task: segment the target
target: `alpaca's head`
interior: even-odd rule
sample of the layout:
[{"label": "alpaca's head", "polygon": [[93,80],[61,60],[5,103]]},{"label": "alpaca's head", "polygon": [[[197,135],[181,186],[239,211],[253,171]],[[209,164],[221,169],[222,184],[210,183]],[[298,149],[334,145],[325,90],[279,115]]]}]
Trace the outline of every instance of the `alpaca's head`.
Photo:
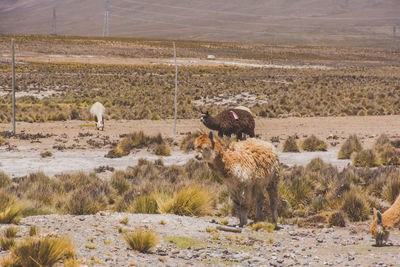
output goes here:
[{"label": "alpaca's head", "polygon": [[208,111],[205,112],[207,113],[203,113],[203,114],[200,119],[200,120],[203,124],[207,125],[208,119],[209,121],[210,116]]},{"label": "alpaca's head", "polygon": [[196,155],[196,159],[200,160],[213,161],[216,155],[214,148],[215,148],[215,141],[212,132],[210,132],[208,136],[206,133],[205,133],[200,136],[196,138],[195,143]]},{"label": "alpaca's head", "polygon": [[97,121],[96,125],[96,129],[102,131],[104,130],[104,119],[100,120],[102,121]]},{"label": "alpaca's head", "polygon": [[377,246],[381,246],[385,243],[387,242],[389,235],[389,230],[382,222],[382,214],[374,208],[374,218],[370,228],[370,231],[374,238],[375,238]]},{"label": "alpaca's head", "polygon": [[96,130],[98,130],[103,131],[104,129],[104,118],[100,117],[100,118],[97,116],[95,116],[96,124]]}]

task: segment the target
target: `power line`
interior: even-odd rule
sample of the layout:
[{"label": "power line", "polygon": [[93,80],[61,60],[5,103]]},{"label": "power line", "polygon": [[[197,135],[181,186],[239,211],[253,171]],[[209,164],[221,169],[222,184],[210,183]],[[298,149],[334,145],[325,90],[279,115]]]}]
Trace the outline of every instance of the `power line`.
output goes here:
[{"label": "power line", "polygon": [[109,7],[108,0],[105,0],[105,9],[104,18],[103,33],[103,37],[108,37],[109,35]]}]

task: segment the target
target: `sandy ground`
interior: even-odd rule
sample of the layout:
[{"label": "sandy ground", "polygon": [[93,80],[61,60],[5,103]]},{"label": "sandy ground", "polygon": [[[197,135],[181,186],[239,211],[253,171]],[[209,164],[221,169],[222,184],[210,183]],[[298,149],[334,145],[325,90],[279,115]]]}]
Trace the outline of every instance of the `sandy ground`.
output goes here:
[{"label": "sandy ground", "polygon": [[[49,175],[77,170],[90,171],[101,166],[110,166],[120,170],[135,165],[139,157],[154,160],[158,157],[145,150],[135,151],[128,156],[116,159],[105,158],[104,155],[121,139],[121,135],[138,131],[143,131],[148,135],[155,135],[159,133],[171,140],[172,148],[171,156],[163,157],[165,164],[183,164],[188,160],[193,157],[193,153],[186,154],[179,150],[178,145],[185,133],[201,130],[207,130],[199,120],[177,120],[177,136],[173,135],[173,120],[140,120],[138,121],[106,121],[105,131],[96,131],[94,126],[87,126],[92,122],[77,121],[38,123],[17,123],[17,136],[7,139],[8,144],[0,148],[0,169],[4,171],[13,177],[23,176],[33,172],[42,171]],[[392,138],[399,138],[400,116],[369,116],[367,117],[327,117],[272,119],[256,118],[256,134],[261,138],[269,141],[273,138],[280,141],[274,143],[278,149],[282,163],[289,165],[306,165],[312,158],[319,157],[341,169],[351,162],[347,160],[337,160],[336,156],[340,146],[350,134],[356,134],[361,140],[365,148],[371,147],[373,143],[380,134],[386,134]],[[327,152],[315,152],[285,153],[281,152],[283,142],[288,136],[297,135],[300,141],[313,134],[329,144]],[[39,154],[46,151],[52,152],[52,157],[42,158]],[[0,124],[0,131],[8,131],[12,125]]]}]

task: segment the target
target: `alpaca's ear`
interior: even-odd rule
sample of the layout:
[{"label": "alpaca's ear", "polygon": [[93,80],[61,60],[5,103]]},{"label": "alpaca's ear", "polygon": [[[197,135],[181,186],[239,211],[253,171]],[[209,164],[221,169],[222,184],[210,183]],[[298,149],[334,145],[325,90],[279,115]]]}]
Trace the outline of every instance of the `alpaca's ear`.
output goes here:
[{"label": "alpaca's ear", "polygon": [[212,149],[214,149],[215,143],[213,135],[213,134],[210,130],[209,136],[210,142],[211,140],[211,145]]}]

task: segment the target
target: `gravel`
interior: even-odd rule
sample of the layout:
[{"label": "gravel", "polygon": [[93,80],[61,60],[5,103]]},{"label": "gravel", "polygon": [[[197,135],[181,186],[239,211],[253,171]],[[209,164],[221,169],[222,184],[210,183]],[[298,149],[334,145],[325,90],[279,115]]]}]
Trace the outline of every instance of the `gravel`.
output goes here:
[{"label": "gravel", "polygon": [[[206,228],[216,228],[215,218],[204,218],[180,216],[169,214],[137,214],[100,212],[95,215],[74,216],[70,215],[45,215],[28,217],[21,220],[18,226],[19,230],[18,238],[22,239],[28,235],[29,227],[35,225],[39,227],[41,236],[49,234],[62,235],[67,234],[74,243],[78,259],[82,261],[82,266],[127,266],[131,265],[142,266],[188,266],[211,265],[278,266],[398,266],[400,255],[397,246],[374,247],[374,241],[368,233],[369,222],[359,223],[349,223],[347,228],[300,228],[294,225],[282,225],[283,229],[271,233],[261,230],[257,232],[249,229],[240,233],[235,233],[219,231],[218,234],[206,232]],[[152,229],[159,239],[159,243],[148,253],[141,253],[130,250],[118,229],[133,230],[138,227],[145,229]],[[191,243],[188,247],[180,246],[167,240],[183,236]],[[400,237],[398,232],[394,231],[391,236],[391,241],[395,244],[400,244]],[[238,223],[236,218],[228,217],[229,225],[234,225]],[[126,225],[120,222],[125,218],[129,218]],[[7,229],[8,225],[0,225],[1,230]],[[86,245],[92,245],[93,248],[87,248]],[[8,253],[3,251],[0,256]]]}]

